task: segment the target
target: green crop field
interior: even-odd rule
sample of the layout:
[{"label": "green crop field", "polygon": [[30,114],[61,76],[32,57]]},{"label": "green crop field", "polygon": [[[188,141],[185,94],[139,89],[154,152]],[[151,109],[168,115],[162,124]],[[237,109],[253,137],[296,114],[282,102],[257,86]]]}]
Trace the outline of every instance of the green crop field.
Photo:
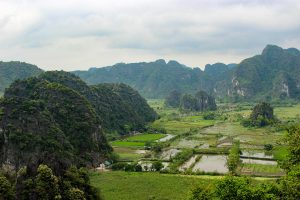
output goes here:
[{"label": "green crop field", "polygon": [[283,120],[292,119],[298,118],[299,120],[300,116],[300,105],[293,105],[295,106],[285,107],[278,107],[274,108],[274,113],[278,118]]},{"label": "green crop field", "polygon": [[275,165],[271,165],[255,164],[242,164],[242,172],[247,172],[244,174],[249,174],[265,176],[272,175],[283,175],[283,171],[279,166]]},{"label": "green crop field", "polygon": [[161,134],[143,134],[139,135],[131,136],[125,139],[127,141],[135,141],[142,142],[153,141],[158,140],[166,136],[167,135]]},{"label": "green crop field", "polygon": [[111,142],[111,145],[114,147],[144,147],[145,145],[145,143],[144,142],[140,142],[126,141],[115,141]]},{"label": "green crop field", "polygon": [[157,199],[165,199],[176,200],[186,200],[190,190],[194,187],[202,185],[206,185],[215,181],[213,180],[219,177],[214,177],[202,179],[195,177],[171,175],[157,173],[151,172],[144,173],[124,172],[115,172],[97,173],[95,172],[90,175],[91,184],[97,188],[99,188],[105,200],[132,200],[136,199],[140,200]]},{"label": "green crop field", "polygon": [[153,128],[163,128],[168,132],[166,133],[175,134],[179,134],[187,132],[191,130],[191,129],[207,127],[207,126],[211,126],[215,123],[214,122],[213,120],[200,120],[195,122],[193,121],[186,121],[188,120],[182,121],[177,120],[179,121],[174,120],[170,121],[165,119],[161,119],[154,122],[152,125]]}]

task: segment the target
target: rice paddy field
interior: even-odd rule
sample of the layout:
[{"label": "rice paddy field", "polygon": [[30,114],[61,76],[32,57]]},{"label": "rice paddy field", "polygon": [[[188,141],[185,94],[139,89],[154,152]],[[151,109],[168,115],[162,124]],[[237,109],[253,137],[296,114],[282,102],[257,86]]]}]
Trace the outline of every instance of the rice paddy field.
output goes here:
[{"label": "rice paddy field", "polygon": [[[115,141],[110,142],[118,156],[120,161],[140,163],[146,162],[151,165],[152,160],[157,160],[167,164],[167,168],[176,166],[178,170],[175,174],[164,174],[152,172],[142,172],[138,173],[119,171],[100,173],[92,173],[91,178],[92,184],[100,188],[103,195],[107,200],[122,199],[186,199],[191,189],[198,185],[212,183],[216,178],[220,178],[228,172],[226,164],[227,156],[228,152],[234,141],[239,141],[242,154],[240,155],[241,163],[238,169],[239,175],[246,175],[265,178],[275,178],[284,175],[284,171],[280,167],[277,161],[281,161],[285,159],[288,151],[283,142],[283,137],[286,131],[270,126],[259,128],[255,127],[249,128],[241,125],[241,120],[250,116],[252,106],[246,105],[222,105],[220,109],[216,112],[218,117],[212,120],[205,120],[202,113],[185,113],[173,108],[166,108],[161,100],[150,100],[149,103],[159,114],[161,118],[148,125],[153,129],[164,130],[164,134],[160,133],[145,133],[131,136]],[[277,119],[283,122],[287,122],[300,121],[300,105],[285,107],[275,107],[274,112]],[[160,153],[144,148],[149,143],[153,145],[157,144],[162,146]],[[272,147],[271,151],[264,148],[268,145]],[[193,152],[185,155],[184,152]]]}]

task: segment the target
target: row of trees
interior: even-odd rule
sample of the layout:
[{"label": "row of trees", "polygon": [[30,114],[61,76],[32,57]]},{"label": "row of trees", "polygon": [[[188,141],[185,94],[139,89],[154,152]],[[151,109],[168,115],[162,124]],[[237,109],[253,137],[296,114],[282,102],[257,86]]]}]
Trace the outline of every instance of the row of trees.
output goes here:
[{"label": "row of trees", "polygon": [[172,107],[179,107],[184,110],[195,111],[203,111],[216,110],[217,107],[214,98],[206,93],[207,92],[201,91],[197,92],[194,96],[189,94],[185,94],[183,95],[179,92],[175,90],[174,90],[166,97],[165,102],[166,105]]}]

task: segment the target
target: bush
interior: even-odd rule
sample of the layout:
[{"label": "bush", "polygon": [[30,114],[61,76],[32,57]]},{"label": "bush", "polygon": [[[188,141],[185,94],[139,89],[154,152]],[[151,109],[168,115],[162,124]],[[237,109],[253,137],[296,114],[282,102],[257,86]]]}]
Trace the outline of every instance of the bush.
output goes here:
[{"label": "bush", "polygon": [[8,179],[0,174],[0,199],[12,200],[15,199],[14,196],[14,194],[11,183],[7,180]]},{"label": "bush", "polygon": [[216,119],[216,114],[213,112],[207,112],[203,114],[203,119],[208,120],[212,120]]},{"label": "bush", "polygon": [[265,144],[264,146],[264,150],[269,151],[271,151],[273,149],[273,145],[271,144]]},{"label": "bush", "polygon": [[138,172],[142,172],[142,166],[140,164],[136,164],[138,165],[135,165],[135,171]]},{"label": "bush", "polygon": [[151,166],[152,170],[157,171],[159,171],[165,166],[161,163],[163,162],[157,161],[156,161],[152,163],[152,168]]},{"label": "bush", "polygon": [[125,168],[127,164],[128,163],[121,162],[116,163],[112,164],[111,168],[113,168],[111,169],[115,171],[118,170],[125,170]]}]

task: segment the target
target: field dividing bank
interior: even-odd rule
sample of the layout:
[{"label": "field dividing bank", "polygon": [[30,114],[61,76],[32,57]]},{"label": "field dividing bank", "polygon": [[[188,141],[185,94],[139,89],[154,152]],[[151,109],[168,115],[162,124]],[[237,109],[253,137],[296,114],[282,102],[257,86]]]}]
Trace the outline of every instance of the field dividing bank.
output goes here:
[{"label": "field dividing bank", "polygon": [[[106,172],[102,173],[94,172],[90,173],[91,184],[101,191],[101,192],[105,200],[129,200],[136,199],[140,200],[159,199],[186,200],[188,196],[191,189],[198,186],[206,186],[209,184],[214,184],[214,182],[223,176],[206,176],[208,175],[201,176],[164,174],[152,172],[138,173],[140,172],[123,172],[117,171],[115,172]],[[271,181],[276,179],[264,178],[255,178],[255,180],[262,181]]]}]

